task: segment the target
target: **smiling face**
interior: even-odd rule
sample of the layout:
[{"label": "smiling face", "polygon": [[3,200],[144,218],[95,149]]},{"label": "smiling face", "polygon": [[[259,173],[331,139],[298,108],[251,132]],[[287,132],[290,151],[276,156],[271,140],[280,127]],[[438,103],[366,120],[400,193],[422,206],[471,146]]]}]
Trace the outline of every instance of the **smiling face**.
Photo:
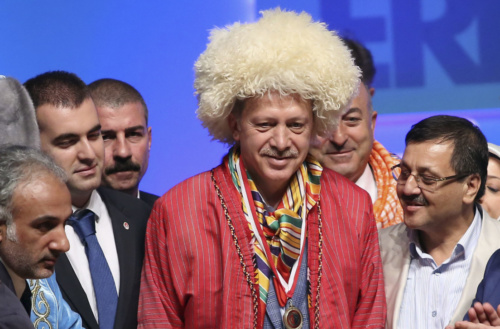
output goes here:
[{"label": "smiling face", "polygon": [[66,237],[64,228],[66,220],[72,213],[70,194],[66,185],[50,174],[43,173],[26,183],[20,183],[12,195],[12,209],[13,223],[9,228],[9,234],[5,223],[0,226],[0,256],[5,264],[22,279],[36,279],[49,277],[53,272],[56,259],[63,253],[69,250],[69,243]]},{"label": "smiling face", "polygon": [[339,173],[346,177],[353,182],[357,181],[362,174],[368,162],[374,139],[374,130],[376,122],[377,113],[372,111],[371,106],[371,97],[365,85],[360,84],[358,91],[358,96],[354,99],[351,107],[342,117],[336,130],[332,132],[328,138],[316,137],[312,144],[311,153],[322,165]]},{"label": "smiling face", "polygon": [[[437,232],[444,228],[451,227],[466,214],[472,213],[474,198],[479,187],[479,176],[472,175],[460,180],[453,179],[437,183],[436,190],[432,192],[420,189],[417,185],[414,176],[410,176],[405,184],[397,184],[397,192],[404,211],[404,222],[410,228],[428,232],[432,231]],[[457,174],[450,165],[454,146],[450,143],[437,143],[433,140],[419,143],[411,143],[406,147],[401,164],[402,168],[412,173],[437,178],[452,176]]]},{"label": "smiling face", "polygon": [[490,156],[488,164],[487,173],[486,188],[485,193],[481,200],[481,203],[484,209],[495,219],[500,218],[500,159]]},{"label": "smiling face", "polygon": [[40,130],[41,148],[54,159],[57,164],[64,169],[68,177],[68,187],[71,193],[73,205],[81,207],[89,200],[91,192],[100,185],[104,154],[104,150],[100,124],[98,118],[96,109],[91,98],[87,98],[78,108],[72,108],[57,107],[47,104],[39,106],[36,111],[37,119]]},{"label": "smiling face", "polygon": [[103,184],[115,189],[137,196],[138,188],[139,183],[148,168],[149,152],[151,145],[151,128],[147,127],[143,105],[138,102],[134,103],[127,103],[117,109],[105,106],[98,107],[99,120],[102,126],[102,133],[104,142],[105,152],[103,179]]},{"label": "smiling face", "polygon": [[241,114],[238,118],[232,114],[229,118],[229,123],[232,129],[234,138],[239,145],[241,152],[241,159],[256,184],[259,191],[269,204],[274,205],[281,199],[291,177],[298,169],[307,156],[313,127],[313,117],[311,104],[295,96],[280,96],[276,93],[271,93],[263,97],[246,100]]}]

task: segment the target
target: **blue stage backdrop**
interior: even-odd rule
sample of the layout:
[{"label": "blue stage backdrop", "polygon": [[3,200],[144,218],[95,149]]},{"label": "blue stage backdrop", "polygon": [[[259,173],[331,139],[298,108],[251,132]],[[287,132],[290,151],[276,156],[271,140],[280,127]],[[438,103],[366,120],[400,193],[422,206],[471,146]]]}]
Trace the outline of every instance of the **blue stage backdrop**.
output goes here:
[{"label": "blue stage backdrop", "polygon": [[259,11],[279,6],[283,9],[308,12],[317,20],[325,21],[330,28],[364,43],[372,50],[377,66],[374,107],[380,113],[375,136],[392,151],[402,153],[404,136],[412,124],[432,114],[443,113],[464,116],[477,122],[490,141],[500,145],[500,137],[496,129],[500,123],[500,41],[498,36],[500,31],[500,0],[415,0],[407,1],[373,0],[248,0],[126,1],[0,1],[0,74],[14,77],[23,82],[36,75],[51,70],[73,71],[88,83],[103,77],[117,78],[132,84],[143,94],[150,110],[150,124],[153,129],[153,143],[149,170],[142,183],[142,189],[160,194],[186,178],[217,165],[228,148],[212,141],[195,116],[196,104],[193,87],[193,64],[206,45],[210,28],[226,26],[236,21],[246,22],[256,20]]}]

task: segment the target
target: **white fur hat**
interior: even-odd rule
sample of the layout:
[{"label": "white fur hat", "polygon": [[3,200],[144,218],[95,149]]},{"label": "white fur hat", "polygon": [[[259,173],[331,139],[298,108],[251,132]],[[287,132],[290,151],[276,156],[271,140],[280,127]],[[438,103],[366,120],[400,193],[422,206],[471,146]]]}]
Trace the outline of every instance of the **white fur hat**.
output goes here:
[{"label": "white fur hat", "polygon": [[488,143],[488,149],[489,153],[494,155],[495,156],[500,159],[500,146],[496,145],[492,143]]},{"label": "white fur hat", "polygon": [[36,148],[40,148],[40,142],[38,126],[36,121],[35,112],[31,99],[26,90],[16,79],[8,77],[0,76],[0,145],[8,145],[6,144],[28,146]]},{"label": "white fur hat", "polygon": [[316,134],[324,134],[335,128],[342,109],[346,107],[353,97],[359,83],[360,70],[354,64],[349,51],[337,35],[320,22],[313,22],[311,16],[304,12],[300,14],[275,9],[261,12],[262,18],[254,23],[243,24],[237,23],[222,29],[212,29],[210,37],[210,42],[195,64],[195,72],[196,76],[194,84],[198,98],[198,106],[197,115],[214,139],[230,144],[234,142],[227,118],[233,109],[236,100],[242,100],[256,96],[262,96],[270,91],[278,91],[281,95],[298,94],[303,100],[312,100]]}]

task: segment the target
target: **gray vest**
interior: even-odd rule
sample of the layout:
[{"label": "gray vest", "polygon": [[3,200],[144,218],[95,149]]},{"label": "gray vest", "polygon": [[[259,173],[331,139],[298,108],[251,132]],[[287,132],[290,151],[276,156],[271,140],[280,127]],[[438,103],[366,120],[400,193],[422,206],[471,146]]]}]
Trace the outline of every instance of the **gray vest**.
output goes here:
[{"label": "gray vest", "polygon": [[[292,298],[293,304],[296,307],[300,310],[303,316],[303,329],[309,329],[309,315],[307,295],[307,239],[304,244],[303,258],[301,263],[298,281]],[[280,310],[280,306],[276,294],[272,278],[270,281],[270,285],[267,299],[266,314],[264,321],[264,329],[279,329],[284,328],[282,321],[282,316]]]}]

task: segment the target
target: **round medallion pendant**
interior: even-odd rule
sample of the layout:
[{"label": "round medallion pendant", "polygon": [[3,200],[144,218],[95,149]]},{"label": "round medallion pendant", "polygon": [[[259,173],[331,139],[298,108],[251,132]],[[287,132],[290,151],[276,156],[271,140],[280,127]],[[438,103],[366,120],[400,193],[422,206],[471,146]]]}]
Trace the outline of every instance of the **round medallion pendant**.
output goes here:
[{"label": "round medallion pendant", "polygon": [[286,310],[283,316],[283,322],[285,326],[286,329],[301,329],[303,325],[303,316],[299,309],[293,306],[289,306]]}]

